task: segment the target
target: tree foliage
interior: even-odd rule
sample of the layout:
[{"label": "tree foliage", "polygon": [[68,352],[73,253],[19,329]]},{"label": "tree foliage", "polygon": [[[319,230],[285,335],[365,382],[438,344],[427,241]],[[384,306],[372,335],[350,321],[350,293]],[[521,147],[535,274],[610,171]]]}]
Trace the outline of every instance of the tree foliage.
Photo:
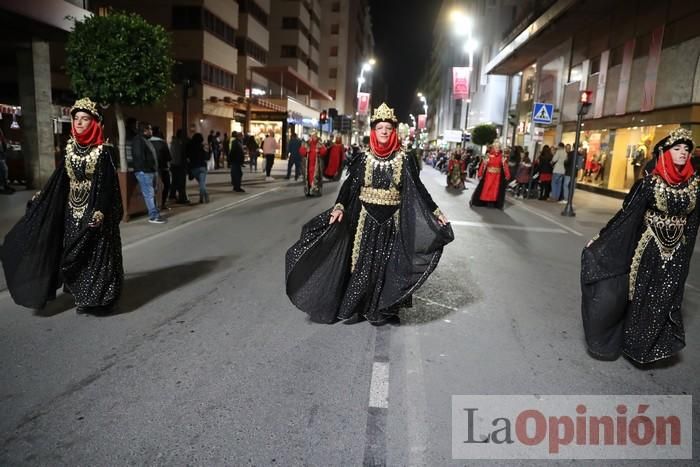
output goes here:
[{"label": "tree foliage", "polygon": [[497,137],[497,130],[495,126],[490,124],[483,124],[475,127],[472,131],[471,139],[474,144],[481,146],[491,144]]},{"label": "tree foliage", "polygon": [[68,39],[66,47],[66,66],[75,92],[80,96],[86,96],[100,103],[117,103],[134,106],[151,104],[161,99],[172,88],[171,73],[173,62],[171,54],[171,38],[161,26],[151,24],[138,15],[117,12],[106,16],[93,16],[82,22],[76,22],[73,30]]}]

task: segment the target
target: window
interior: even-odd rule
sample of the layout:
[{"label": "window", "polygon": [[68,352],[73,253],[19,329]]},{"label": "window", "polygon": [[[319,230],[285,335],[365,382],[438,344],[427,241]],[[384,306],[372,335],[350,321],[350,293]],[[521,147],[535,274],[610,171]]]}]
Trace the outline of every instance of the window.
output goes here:
[{"label": "window", "polygon": [[205,9],[203,11],[204,29],[216,36],[228,44],[235,46],[235,30],[217,16]]},{"label": "window", "polygon": [[203,28],[202,14],[202,10],[200,7],[186,6],[173,6],[172,28],[176,30],[199,30]]},{"label": "window", "polygon": [[333,46],[332,48],[331,46],[330,55],[332,57],[337,57],[338,55],[338,46]]},{"label": "window", "polygon": [[334,99],[336,99],[336,89],[329,89],[328,92],[329,95]]},{"label": "window", "polygon": [[296,58],[297,56],[297,47],[295,46],[283,45],[281,48],[281,58]]},{"label": "window", "polygon": [[282,20],[282,28],[285,29],[298,29],[299,25],[299,21],[298,18],[292,17],[283,17]]},{"label": "window", "polygon": [[596,58],[591,59],[590,74],[592,75],[600,72],[600,56],[594,57]]},{"label": "window", "polygon": [[339,24],[336,23],[331,25],[331,33],[332,35],[336,35],[339,34],[339,28],[340,30]]},{"label": "window", "polygon": [[318,74],[319,70],[319,65],[312,61],[313,60],[308,59],[307,61],[307,65],[311,71],[317,74]]},{"label": "window", "polygon": [[267,64],[267,59],[268,51],[264,48],[252,40],[248,38],[239,35],[236,39],[236,47],[241,55],[250,57],[256,60],[262,64]]},{"label": "window", "polygon": [[330,78],[334,79],[337,78],[337,74],[338,70],[337,68],[330,68],[329,71],[329,78]]},{"label": "window", "polygon": [[253,0],[239,0],[239,14],[248,14],[254,18],[264,26],[267,27],[268,25],[268,14]]},{"label": "window", "polygon": [[216,66],[210,64],[206,62],[202,62],[202,82],[208,84],[232,91],[235,89],[235,80],[236,76],[233,74]]}]

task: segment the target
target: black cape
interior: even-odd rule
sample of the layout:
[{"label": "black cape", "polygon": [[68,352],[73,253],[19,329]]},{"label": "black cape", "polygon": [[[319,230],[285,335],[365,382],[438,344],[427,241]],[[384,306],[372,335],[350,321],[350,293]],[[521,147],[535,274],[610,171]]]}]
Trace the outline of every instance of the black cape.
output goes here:
[{"label": "black cape", "polygon": [[[332,209],[326,210],[303,226],[301,238],[286,254],[286,292],[293,304],[306,313],[316,322],[329,323],[335,321],[351,275],[351,258],[356,225],[352,220],[357,218],[362,205],[359,196],[364,170],[363,157],[354,158],[348,169],[349,176],[342,187],[337,201],[345,207],[344,219],[341,223],[328,224]],[[386,280],[379,299],[379,308],[388,309],[401,303],[423,284],[438,264],[444,246],[455,238],[450,225],[440,226],[433,212],[436,207],[420,180],[414,157],[406,157],[403,166],[403,181],[397,237],[386,268]]]}]

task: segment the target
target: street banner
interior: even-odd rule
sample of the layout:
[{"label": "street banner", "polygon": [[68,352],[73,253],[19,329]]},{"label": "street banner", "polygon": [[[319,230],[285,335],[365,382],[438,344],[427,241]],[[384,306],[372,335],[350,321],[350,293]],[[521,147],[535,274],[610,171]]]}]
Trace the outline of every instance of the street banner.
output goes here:
[{"label": "street banner", "polygon": [[471,67],[453,67],[453,99],[469,99],[470,76],[471,72]]},{"label": "street banner", "polygon": [[616,105],[615,115],[622,115],[626,113],[626,107],[628,99],[633,61],[635,43],[635,39],[633,38],[627,41],[624,46],[620,77]]},{"label": "street banner", "polygon": [[655,95],[657,80],[662,48],[662,44],[664,32],[664,26],[663,24],[652,31],[648,58],[641,111],[649,111],[653,110],[655,102]]},{"label": "street banner", "polygon": [[359,92],[358,95],[358,113],[361,115],[365,115],[369,113],[369,109],[370,93]]},{"label": "street banner", "polygon": [[425,114],[419,114],[417,119],[418,129],[421,130],[426,128],[427,115]]}]

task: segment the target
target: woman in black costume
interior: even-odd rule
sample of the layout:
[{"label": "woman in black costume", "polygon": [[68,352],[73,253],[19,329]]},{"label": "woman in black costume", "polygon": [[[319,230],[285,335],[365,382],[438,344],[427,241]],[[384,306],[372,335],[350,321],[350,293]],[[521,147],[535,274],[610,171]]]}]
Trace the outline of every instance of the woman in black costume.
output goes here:
[{"label": "woman in black costume", "polygon": [[79,313],[103,314],[111,309],[122,293],[123,271],[119,225],[122,215],[121,200],[116,172],[111,155],[104,146],[100,114],[95,103],[86,97],[77,101],[70,110],[73,119],[71,137],[66,146],[65,162],[56,169],[44,188],[29,202],[25,215],[6,236],[2,251],[2,260],[9,291],[17,304],[39,310],[56,297],[56,291],[62,284],[65,291],[73,295]]},{"label": "woman in black costume", "polygon": [[286,254],[286,291],[293,303],[317,322],[330,323],[341,320],[351,323],[366,319],[376,325],[397,317],[399,307],[411,306],[412,294],[427,278],[437,265],[444,246],[453,239],[452,229],[421,182],[415,160],[401,152],[396,130],[397,122],[392,109],[383,104],[373,113],[369,152],[353,159],[348,168],[348,177],[341,188],[335,206],[317,216],[303,227],[301,238]]},{"label": "woman in black costume", "polygon": [[617,213],[595,239],[584,249],[582,257],[582,308],[584,329],[589,351],[593,356],[604,359],[616,359],[621,353],[635,362],[645,364],[672,356],[686,346],[681,311],[685,285],[700,221],[700,210],[697,205],[700,194],[700,177],[694,173],[690,159],[694,144],[690,130],[679,128],[658,143],[655,149],[657,160],[655,169],[635,184],[625,199],[622,210]]}]

